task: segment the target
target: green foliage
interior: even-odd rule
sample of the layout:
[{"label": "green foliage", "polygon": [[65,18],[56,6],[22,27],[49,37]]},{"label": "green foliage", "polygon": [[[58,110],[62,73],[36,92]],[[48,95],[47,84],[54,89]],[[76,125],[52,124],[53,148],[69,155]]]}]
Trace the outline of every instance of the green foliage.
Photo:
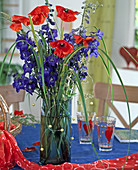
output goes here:
[{"label": "green foliage", "polygon": [[[29,125],[36,126],[33,124],[37,123],[40,123],[40,121],[36,120],[34,115],[30,114],[17,115],[13,115],[11,112],[10,117],[11,115],[11,120],[16,121],[26,126]],[[23,117],[24,116],[26,117]]]},{"label": "green foliage", "polygon": [[[9,63],[4,63],[4,64],[1,75],[0,80],[0,84],[3,85],[7,83],[8,79],[10,79],[13,75],[15,73],[21,73],[23,70],[21,65],[17,64],[11,64],[9,68]],[[0,62],[0,69],[2,66],[2,62]]]}]

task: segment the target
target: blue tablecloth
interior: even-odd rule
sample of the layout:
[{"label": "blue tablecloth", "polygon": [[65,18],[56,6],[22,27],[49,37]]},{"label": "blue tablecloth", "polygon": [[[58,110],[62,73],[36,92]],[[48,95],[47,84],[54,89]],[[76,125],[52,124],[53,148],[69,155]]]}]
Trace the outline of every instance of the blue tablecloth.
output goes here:
[{"label": "blue tablecloth", "polygon": [[[90,163],[95,161],[98,160],[98,159],[93,149],[91,143],[90,145],[84,144],[86,145],[79,144],[78,133],[78,129],[76,124],[73,124],[72,127],[72,136],[74,136],[74,140],[72,140],[71,145],[71,162],[74,163],[79,164]],[[20,148],[22,150],[27,147],[29,147],[33,146],[32,143],[33,143],[40,140],[40,125],[36,123],[35,127],[31,126],[23,126],[22,129],[21,133],[19,134],[15,137]],[[93,142],[96,150],[101,160],[102,159],[110,159],[119,158],[127,155],[128,149],[128,143],[120,143],[115,137],[114,142],[113,150],[109,152],[102,152],[98,150],[96,129],[95,127],[94,134],[94,138]],[[35,146],[37,147],[37,150],[36,151],[28,152],[23,152],[24,156],[29,160],[33,162],[39,163],[39,146]],[[132,154],[138,152],[138,144],[136,143],[130,143],[129,155],[130,154]],[[16,165],[13,169],[16,170],[21,169],[21,168]]]}]

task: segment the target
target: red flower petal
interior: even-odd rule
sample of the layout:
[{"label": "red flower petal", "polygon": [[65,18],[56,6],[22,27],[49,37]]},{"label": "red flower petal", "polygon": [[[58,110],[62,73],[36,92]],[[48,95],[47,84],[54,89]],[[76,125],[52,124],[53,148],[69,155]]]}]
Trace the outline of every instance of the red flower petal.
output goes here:
[{"label": "red flower petal", "polygon": [[40,6],[41,12],[45,14],[50,12],[50,8],[49,10],[48,5],[42,5],[44,6]]},{"label": "red flower petal", "polygon": [[80,42],[84,39],[79,35],[74,35],[75,40],[76,38],[75,43],[77,44],[82,43]]},{"label": "red flower petal", "polygon": [[37,150],[36,149],[36,147],[27,147],[21,151],[25,152],[29,152]]},{"label": "red flower petal", "polygon": [[33,17],[32,20],[34,25],[39,25],[44,23],[46,17],[47,19],[48,15],[47,13],[50,12],[49,7],[48,9],[48,5],[42,5],[44,6],[39,6],[37,7],[27,15],[31,15]]},{"label": "red flower petal", "polygon": [[62,58],[69,54],[73,51],[73,45],[64,40],[59,40],[55,41],[50,43],[50,44],[52,48],[56,48],[54,52],[54,55],[55,53],[58,57]]},{"label": "red flower petal", "polygon": [[33,143],[33,145],[40,145],[40,141],[36,141],[38,142]]},{"label": "red flower petal", "polygon": [[19,20],[19,21],[25,25],[27,26],[31,24],[30,23],[29,18],[24,17]]},{"label": "red flower petal", "polygon": [[77,11],[73,11],[69,9],[65,8],[61,6],[56,6],[57,13],[57,17],[62,18],[60,19],[66,22],[72,22],[76,20],[77,19],[74,15],[78,14],[78,12]]},{"label": "red flower petal", "polygon": [[83,38],[79,35],[74,35],[75,40],[76,38],[75,43],[77,44],[81,43],[83,40],[83,44],[84,48],[88,48],[88,43],[94,40],[94,38],[88,37],[86,37],[86,39]]},{"label": "red flower petal", "polygon": [[10,28],[14,31],[19,31],[23,28],[22,27],[21,23],[14,23],[10,25]]},{"label": "red flower petal", "polygon": [[54,54],[58,56],[60,58],[64,58],[65,56],[59,48],[56,48],[54,52]]},{"label": "red flower petal", "polygon": [[88,37],[85,39],[83,37],[83,46],[86,46],[83,48],[88,48],[88,43],[94,40],[94,38]]},{"label": "red flower petal", "polygon": [[39,6],[35,8],[27,15],[35,16],[33,15],[37,15],[41,13],[41,9]]},{"label": "red flower petal", "polygon": [[12,21],[13,22],[18,23],[22,23],[27,26],[31,24],[30,23],[29,18],[23,16],[13,15],[11,19]]},{"label": "red flower petal", "polygon": [[35,15],[42,14],[42,13],[46,14],[44,13],[49,13],[50,11],[48,7],[48,5],[42,5],[44,6],[39,6],[32,10],[28,15],[31,15],[33,17]]},{"label": "red flower petal", "polygon": [[23,115],[23,110],[20,111],[16,110],[14,111],[14,115]]},{"label": "red flower petal", "polygon": [[95,39],[90,37],[86,37],[86,41],[89,42],[95,40]]},{"label": "red flower petal", "polygon": [[44,15],[42,14],[37,14],[39,15],[35,15],[32,19],[34,25],[40,25],[44,23],[45,19]]},{"label": "red flower petal", "polygon": [[23,110],[19,111],[15,110],[14,112],[14,116],[15,115],[24,115],[20,117],[25,117],[25,115],[23,114]]},{"label": "red flower petal", "polygon": [[88,43],[84,38],[83,40],[83,44],[84,48],[88,48]]}]

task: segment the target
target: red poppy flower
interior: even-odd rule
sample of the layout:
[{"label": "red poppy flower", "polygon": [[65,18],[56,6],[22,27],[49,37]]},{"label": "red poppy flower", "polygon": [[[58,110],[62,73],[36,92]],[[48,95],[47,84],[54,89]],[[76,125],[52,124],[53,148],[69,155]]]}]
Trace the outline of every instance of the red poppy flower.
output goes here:
[{"label": "red poppy flower", "polygon": [[22,28],[22,24],[20,23],[22,23],[27,26],[31,24],[30,23],[29,18],[23,16],[13,15],[11,19],[11,21],[14,23],[10,25],[10,28],[14,31],[20,31]]},{"label": "red poppy flower", "polygon": [[57,17],[62,18],[60,19],[66,22],[72,22],[76,20],[77,18],[74,16],[80,12],[70,10],[70,9],[65,8],[61,6],[56,6],[57,13]]},{"label": "red poppy flower", "polygon": [[48,7],[48,5],[42,5],[44,6],[39,6],[37,7],[27,15],[31,15],[32,18],[33,16],[32,20],[34,25],[39,25],[44,23],[46,17],[47,19],[48,15],[47,13],[51,12],[50,11]]},{"label": "red poppy flower", "polygon": [[88,43],[94,40],[94,38],[88,37],[86,37],[86,39],[83,38],[79,35],[74,35],[75,40],[76,38],[75,43],[78,44],[82,42],[83,42],[83,46],[86,48],[88,48]]},{"label": "red poppy flower", "polygon": [[20,117],[25,117],[25,115],[23,114],[23,110],[19,111],[15,110],[14,112],[14,116],[15,115],[24,115]]},{"label": "red poppy flower", "polygon": [[73,45],[72,44],[67,42],[68,41],[62,40],[58,40],[56,41],[50,43],[50,44],[52,48],[56,48],[54,52],[54,55],[55,53],[58,57],[62,58],[66,56],[66,55],[71,53],[73,50]]}]

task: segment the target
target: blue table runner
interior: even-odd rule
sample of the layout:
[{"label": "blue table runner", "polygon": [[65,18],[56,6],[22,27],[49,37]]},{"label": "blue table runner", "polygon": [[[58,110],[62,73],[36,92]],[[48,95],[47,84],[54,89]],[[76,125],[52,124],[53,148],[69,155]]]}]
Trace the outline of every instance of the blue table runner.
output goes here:
[{"label": "blue table runner", "polygon": [[[99,159],[98,158],[93,149],[92,145],[83,144],[79,144],[78,133],[78,129],[77,124],[72,124],[72,129],[71,129],[74,140],[71,141],[71,161],[72,163],[81,164],[90,163],[95,161]],[[34,146],[31,144],[37,141],[40,141],[40,124],[36,124],[35,127],[31,126],[23,126],[22,129],[21,133],[19,134],[15,137],[20,148],[22,150],[27,147],[29,147]],[[110,159],[119,158],[127,155],[128,149],[128,143],[120,143],[115,137],[114,139],[114,143],[113,150],[109,152],[102,152],[98,150],[97,136],[96,129],[96,127],[94,131],[94,136],[93,143],[98,154],[100,159]],[[23,155],[30,161],[37,163],[39,163],[39,150],[40,146],[36,146],[37,148],[37,150],[36,151],[28,152],[23,152]],[[130,143],[129,155],[134,153],[138,152],[138,143]],[[13,169],[14,170],[15,170],[22,169],[16,165]]]}]

